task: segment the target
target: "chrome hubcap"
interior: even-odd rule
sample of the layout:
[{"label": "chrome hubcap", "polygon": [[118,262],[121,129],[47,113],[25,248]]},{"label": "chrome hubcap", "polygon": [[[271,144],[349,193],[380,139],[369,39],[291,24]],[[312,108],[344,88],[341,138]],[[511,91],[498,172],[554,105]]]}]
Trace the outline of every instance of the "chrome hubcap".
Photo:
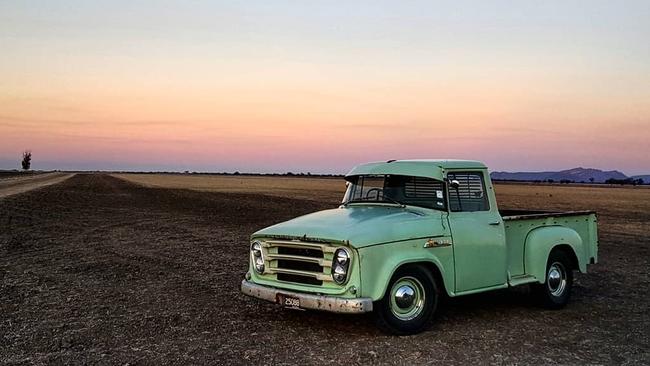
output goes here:
[{"label": "chrome hubcap", "polygon": [[415,290],[408,285],[403,285],[396,290],[395,297],[395,301],[397,306],[402,309],[406,309],[410,307],[413,303],[415,299]]},{"label": "chrome hubcap", "polygon": [[566,288],[567,280],[567,276],[565,268],[562,263],[555,262],[548,268],[547,279],[547,286],[552,296],[561,296]]},{"label": "chrome hubcap", "polygon": [[392,286],[390,293],[391,311],[398,319],[406,321],[416,318],[422,311],[424,307],[425,297],[424,289],[420,281],[413,277],[402,277]]}]

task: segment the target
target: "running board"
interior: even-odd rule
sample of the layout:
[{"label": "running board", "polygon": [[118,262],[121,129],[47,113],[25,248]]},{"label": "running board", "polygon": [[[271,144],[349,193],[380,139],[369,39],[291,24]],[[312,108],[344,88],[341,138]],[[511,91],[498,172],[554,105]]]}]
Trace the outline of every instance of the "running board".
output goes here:
[{"label": "running board", "polygon": [[522,276],[516,276],[509,279],[508,283],[510,287],[513,287],[525,284],[531,283],[538,282],[537,278],[531,275],[524,275]]}]

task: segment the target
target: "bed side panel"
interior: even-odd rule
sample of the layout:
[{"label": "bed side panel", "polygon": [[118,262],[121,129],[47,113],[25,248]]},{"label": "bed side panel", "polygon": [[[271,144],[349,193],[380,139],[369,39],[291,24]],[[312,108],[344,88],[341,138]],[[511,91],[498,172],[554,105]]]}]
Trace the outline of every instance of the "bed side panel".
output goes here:
[{"label": "bed side panel", "polygon": [[[570,215],[530,218],[520,217],[514,218],[504,217],[504,221],[506,232],[506,239],[508,255],[508,269],[511,276],[515,276],[531,274],[526,268],[525,260],[526,256],[526,242],[530,240],[529,236],[532,231],[539,228],[557,226],[568,228],[576,232],[581,242],[581,248],[575,251],[578,258],[580,270],[586,272],[586,264],[590,263],[592,257],[594,263],[597,262],[597,238],[596,215],[592,213]],[[562,244],[569,244],[571,243],[547,243],[552,246]],[[561,237],[556,238],[561,241]]]}]

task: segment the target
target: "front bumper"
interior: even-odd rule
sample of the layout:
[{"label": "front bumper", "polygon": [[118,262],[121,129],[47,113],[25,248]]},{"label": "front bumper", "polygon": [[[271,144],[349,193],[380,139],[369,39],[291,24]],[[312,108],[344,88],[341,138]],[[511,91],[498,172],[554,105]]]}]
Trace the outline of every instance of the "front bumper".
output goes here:
[{"label": "front bumper", "polygon": [[281,294],[300,299],[300,308],[319,310],[340,313],[364,313],[373,311],[373,303],[371,298],[344,298],[332,296],[316,295],[290,291],[259,285],[243,279],[241,286],[241,291],[246,295],[257,298],[276,303],[277,295]]}]

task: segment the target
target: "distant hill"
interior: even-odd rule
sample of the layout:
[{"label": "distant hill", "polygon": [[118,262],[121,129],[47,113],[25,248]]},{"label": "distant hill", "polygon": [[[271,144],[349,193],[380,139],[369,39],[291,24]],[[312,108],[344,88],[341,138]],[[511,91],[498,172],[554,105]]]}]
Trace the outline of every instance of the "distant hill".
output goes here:
[{"label": "distant hill", "polygon": [[[608,171],[604,171],[597,169],[579,167],[567,170],[559,171],[533,172],[491,172],[491,178],[495,180],[530,181],[547,181],[550,179],[557,182],[563,181],[584,182],[590,182],[593,177],[593,182],[602,183],[609,179],[625,179],[629,177],[617,170]],[[644,182],[650,182],[645,180],[644,178]],[[650,176],[645,176],[649,178]]]},{"label": "distant hill", "polygon": [[630,178],[637,179],[642,179],[645,185],[646,184],[650,184],[650,175],[635,175],[637,176],[633,176]]}]

